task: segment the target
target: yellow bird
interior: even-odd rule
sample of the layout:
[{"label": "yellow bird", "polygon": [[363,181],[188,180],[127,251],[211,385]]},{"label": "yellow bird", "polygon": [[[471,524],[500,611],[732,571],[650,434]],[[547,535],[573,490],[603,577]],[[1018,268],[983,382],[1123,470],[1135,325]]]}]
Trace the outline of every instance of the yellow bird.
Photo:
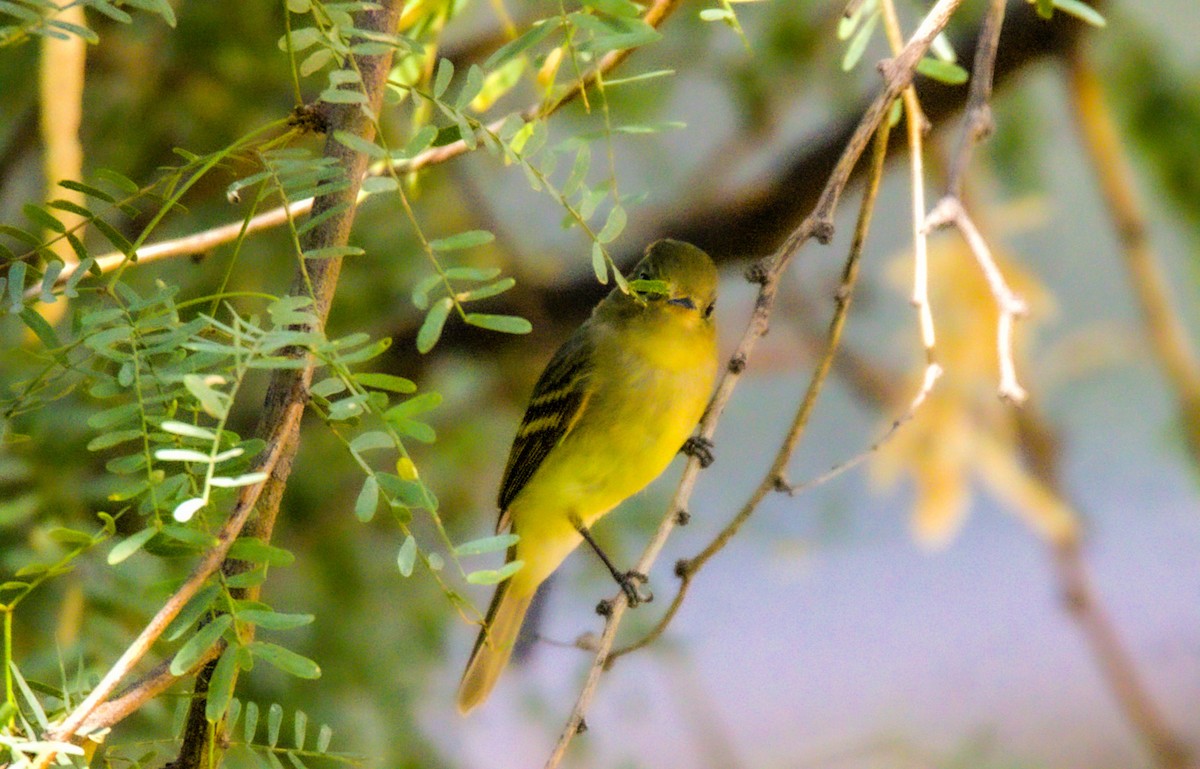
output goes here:
[{"label": "yellow bird", "polygon": [[500,489],[498,532],[507,527],[520,537],[506,557],[524,564],[511,578],[499,584],[459,686],[457,705],[464,715],[486,699],[508,661],[524,616],[538,587],[586,537],[634,604],[640,599],[635,584],[645,576],[619,572],[595,545],[588,531],[595,521],[654,480],[688,441],[709,400],[717,369],[716,331],[713,316],[718,274],[708,255],[690,244],[665,239],[651,245],[631,274],[633,293],[614,289],[555,354],[538,381],[513,444]]}]

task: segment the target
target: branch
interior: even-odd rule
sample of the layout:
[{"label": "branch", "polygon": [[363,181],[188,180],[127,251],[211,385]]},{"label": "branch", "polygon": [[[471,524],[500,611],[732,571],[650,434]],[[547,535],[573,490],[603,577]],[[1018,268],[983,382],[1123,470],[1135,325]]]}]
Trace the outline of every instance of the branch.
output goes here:
[{"label": "branch", "polygon": [[[885,116],[890,104],[911,81],[918,61],[962,0],[939,0],[928,13],[904,50],[895,59],[881,66],[886,84],[862,117],[840,159],[830,175],[815,208],[772,256],[755,266],[752,273],[761,283],[753,314],[700,426],[700,434],[709,440],[758,340],[766,333],[780,278],[794,255],[812,237],[826,243],[833,235],[833,216],[838,200],[848,181],[853,167]],[[611,608],[588,677],[556,745],[546,764],[546,769],[553,769],[559,765],[571,741],[582,725],[584,715],[593,697],[627,604],[622,591],[610,601]],[[699,470],[698,459],[689,459],[669,508],[635,568],[642,573],[648,573],[690,498]]]},{"label": "branch", "polygon": [[890,127],[885,120],[876,131],[870,173],[860,206],[854,236],[835,298],[835,310],[828,327],[823,354],[811,377],[807,390],[770,468],[745,504],[708,545],[693,558],[677,561],[674,572],[681,580],[679,588],[663,617],[647,634],[635,642],[612,652],[606,659],[606,670],[618,658],[646,646],[659,638],[673,619],[683,601],[695,575],[740,529],[770,492],[788,489],[786,469],[806,429],[810,415],[830,370],[841,341],[841,334],[851,303],[863,247],[867,236],[885,161]]},{"label": "branch", "polygon": [[1172,299],[1167,279],[1149,239],[1147,219],[1136,191],[1136,182],[1104,98],[1098,74],[1080,49],[1069,58],[1070,93],[1076,123],[1089,159],[1098,178],[1101,192],[1119,238],[1129,275],[1142,315],[1145,330],[1163,373],[1176,398],[1180,420],[1194,466],[1200,467],[1200,363],[1196,356],[1196,346],[1180,319],[1180,314]]},{"label": "branch", "polygon": [[[277,227],[312,210],[314,199],[307,198],[263,212],[247,221],[239,220],[194,234],[155,243],[138,249],[135,260],[137,264],[146,264],[178,256],[201,254],[221,245],[232,242],[243,234],[247,235]],[[610,51],[586,74],[553,99],[530,106],[518,114],[526,122],[547,117],[575,99],[600,78],[627,58],[633,49]],[[469,151],[466,142],[461,139],[443,146],[431,148],[408,160],[397,161],[390,165],[376,164],[369,169],[365,167],[355,185],[358,190],[363,176],[381,176],[393,170],[398,176],[445,162]],[[682,0],[655,0],[642,17],[643,21],[656,28],[676,9]],[[112,271],[129,261],[129,257],[121,252],[111,252],[95,258],[95,265],[103,274]],[[64,284],[78,267],[69,263],[58,276],[55,286]],[[487,125],[486,130],[494,133],[500,130],[506,120],[502,119]],[[351,198],[355,207],[369,195],[360,192]]]}]

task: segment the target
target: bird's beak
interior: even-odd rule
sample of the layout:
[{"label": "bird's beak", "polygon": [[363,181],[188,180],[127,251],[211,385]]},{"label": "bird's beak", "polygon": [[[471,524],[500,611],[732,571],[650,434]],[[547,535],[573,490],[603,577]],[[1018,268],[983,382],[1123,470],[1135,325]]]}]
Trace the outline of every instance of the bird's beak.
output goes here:
[{"label": "bird's beak", "polygon": [[691,310],[696,309],[696,306],[691,298],[686,296],[682,297],[677,297],[666,300],[668,304],[676,305]]}]

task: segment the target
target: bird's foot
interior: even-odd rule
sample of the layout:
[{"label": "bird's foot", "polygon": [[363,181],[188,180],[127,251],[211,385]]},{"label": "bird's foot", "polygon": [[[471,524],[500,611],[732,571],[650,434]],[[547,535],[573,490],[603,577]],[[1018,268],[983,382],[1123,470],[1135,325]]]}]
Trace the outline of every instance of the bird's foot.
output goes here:
[{"label": "bird's foot", "polygon": [[653,601],[653,593],[648,589],[644,590],[640,588],[648,582],[648,576],[638,571],[631,570],[619,575],[618,583],[626,596],[628,604],[632,609],[643,603],[647,603]]},{"label": "bird's foot", "polygon": [[702,436],[692,436],[687,439],[679,451],[688,456],[695,457],[699,462],[701,468],[707,468],[713,463],[714,459],[713,449],[714,445],[712,441]]}]

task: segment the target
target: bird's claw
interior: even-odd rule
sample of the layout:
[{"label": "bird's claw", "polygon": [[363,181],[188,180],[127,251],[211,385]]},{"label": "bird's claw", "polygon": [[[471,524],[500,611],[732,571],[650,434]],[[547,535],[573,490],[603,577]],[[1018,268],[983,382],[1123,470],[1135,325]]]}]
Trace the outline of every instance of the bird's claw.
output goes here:
[{"label": "bird's claw", "polygon": [[627,599],[628,605],[632,608],[636,607],[642,603],[647,603],[653,601],[653,594],[649,589],[643,590],[639,589],[648,582],[648,577],[643,573],[633,570],[623,573],[618,582]]},{"label": "bird's claw", "polygon": [[707,468],[713,463],[714,459],[713,449],[714,445],[712,441],[702,436],[692,436],[687,439],[681,448],[680,451],[686,455],[694,457],[698,460],[701,468]]}]

